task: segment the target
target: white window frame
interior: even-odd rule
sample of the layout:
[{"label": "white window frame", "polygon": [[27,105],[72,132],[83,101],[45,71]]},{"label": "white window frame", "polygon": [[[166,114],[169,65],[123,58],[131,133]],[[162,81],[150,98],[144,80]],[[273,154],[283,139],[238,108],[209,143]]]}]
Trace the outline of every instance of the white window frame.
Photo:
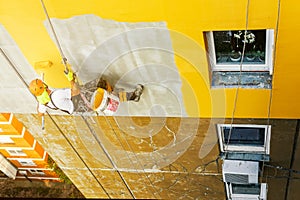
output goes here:
[{"label": "white window frame", "polygon": [[226,194],[228,199],[231,200],[236,200],[243,199],[248,200],[246,199],[253,200],[251,199],[255,200],[259,199],[263,200],[267,200],[267,192],[268,190],[267,183],[260,183],[260,193],[259,195],[255,194],[234,194],[233,191],[232,187],[232,183],[225,183],[226,187]]},{"label": "white window frame", "polygon": [[45,175],[45,174],[42,170],[38,169],[30,169],[28,170],[31,174],[36,175]]},{"label": "white window frame", "polygon": [[[249,64],[243,63],[242,67],[242,71],[268,71],[272,76],[273,72],[273,59],[274,39],[274,30],[272,29],[265,29],[266,31],[266,44],[265,51],[266,49],[265,58],[265,64]],[[208,31],[210,32],[206,32],[208,47],[209,60],[211,67],[212,71],[240,71],[240,62],[237,62],[237,64],[217,64],[216,56],[215,51],[215,45],[213,37],[213,31]]]},{"label": "white window frame", "polygon": [[15,156],[26,156],[28,155],[21,150],[23,149],[6,149],[6,151],[10,154],[8,155]]},{"label": "white window frame", "polygon": [[[256,152],[261,153],[270,154],[270,147],[271,129],[271,125],[261,125],[243,124],[217,124],[217,129],[219,141],[220,148],[221,152],[231,151],[232,152]],[[264,128],[265,130],[265,136],[264,140],[265,142],[263,146],[264,147],[259,146],[239,145],[227,145],[224,136],[223,127],[229,127],[227,128],[234,127],[243,127],[260,128]]]},{"label": "white window frame", "polygon": [[8,136],[0,136],[0,144],[14,144],[14,141]]},{"label": "white window frame", "polygon": [[18,162],[23,166],[37,166],[33,160],[25,159],[18,159]]}]

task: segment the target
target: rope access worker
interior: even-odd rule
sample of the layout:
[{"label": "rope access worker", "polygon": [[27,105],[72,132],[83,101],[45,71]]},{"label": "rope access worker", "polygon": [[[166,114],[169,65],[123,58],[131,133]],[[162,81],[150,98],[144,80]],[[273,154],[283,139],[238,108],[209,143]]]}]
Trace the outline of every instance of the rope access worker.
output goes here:
[{"label": "rope access worker", "polygon": [[113,115],[116,111],[120,101],[133,101],[138,102],[143,91],[144,86],[140,84],[137,85],[134,91],[128,92],[121,90],[116,90],[111,86],[109,82],[102,78],[99,78],[87,83],[83,86],[79,86],[75,78],[75,74],[70,70],[65,71],[65,75],[72,86],[69,88],[51,89],[40,79],[35,79],[30,82],[29,87],[30,92],[37,98],[38,104],[37,110],[39,116],[43,116],[47,109],[48,108],[56,110],[60,110],[65,112],[69,114],[78,113],[88,112],[93,111],[100,111],[108,115]]}]

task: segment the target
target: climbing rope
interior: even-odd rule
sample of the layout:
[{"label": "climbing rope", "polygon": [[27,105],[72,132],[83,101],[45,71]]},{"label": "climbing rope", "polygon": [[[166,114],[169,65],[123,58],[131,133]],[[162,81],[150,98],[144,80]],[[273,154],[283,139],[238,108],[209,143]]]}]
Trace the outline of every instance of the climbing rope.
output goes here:
[{"label": "climbing rope", "polygon": [[[89,123],[86,117],[82,115],[81,116],[82,118],[85,123],[96,140],[99,145],[114,168],[125,185],[130,194],[133,199],[135,199],[135,197],[132,190],[130,188],[128,184],[123,176],[117,168],[117,167],[112,158],[104,146],[98,138],[96,133]],[[65,66],[65,73],[66,73],[70,70],[68,65],[67,64],[67,59],[64,54],[56,33],[47,11],[47,9],[43,1],[44,0],[41,0],[41,5],[42,3],[43,8],[52,32],[61,55],[63,63]],[[90,105],[89,103],[85,97],[84,98],[81,92],[80,94],[85,103],[90,109]],[[107,121],[105,114],[104,116]]]},{"label": "climbing rope", "polygon": [[47,18],[47,20],[49,24],[54,37],[56,43],[59,50],[60,54],[62,58],[62,61],[65,67],[65,72],[67,73],[69,70],[69,66],[67,64],[67,58],[65,56],[61,47],[61,45],[59,41],[56,33],[54,29],[53,25],[51,21],[47,10],[43,0],[41,0],[41,3],[45,14]]},{"label": "climbing rope", "polygon": [[[276,50],[278,38],[279,25],[280,13],[281,4],[281,0],[278,0],[277,7],[277,16],[276,20],[275,35],[274,45],[273,54],[273,61],[272,65],[273,67],[275,66],[276,56]],[[268,127],[270,126],[271,110],[272,101],[273,97],[273,86],[271,81],[271,88],[269,97],[268,110],[268,114],[267,123]],[[264,175],[264,173],[265,161],[263,161],[262,167],[261,178],[261,182]],[[272,71],[274,75],[274,68]],[[269,132],[268,130],[268,134],[270,134]],[[266,181],[267,183],[267,179],[266,177]]]},{"label": "climbing rope", "polygon": [[[80,155],[76,149],[72,144],[68,138],[56,122],[48,112],[46,112],[49,117],[55,126],[62,135],[65,138],[67,142],[74,151],[75,153],[82,162],[87,169],[89,171],[96,181],[100,186],[103,190],[109,199],[111,199],[110,195],[109,194],[104,187],[100,182],[92,171],[84,160]],[[1,47],[0,50],[4,57],[10,65],[14,70],[18,76],[21,81],[22,81],[25,86],[26,84],[26,88],[30,88],[27,86],[29,86],[27,82],[24,79],[17,69],[17,68]]]},{"label": "climbing rope", "polygon": [[[238,97],[241,81],[242,72],[243,62],[245,54],[246,42],[243,42],[243,45],[241,59],[239,67],[239,70],[238,83],[234,100],[234,104],[231,118],[230,125],[230,129],[228,135],[227,143],[225,142],[227,145],[225,147],[225,159],[226,157],[228,152],[228,148],[232,132],[234,118],[236,110]],[[245,25],[244,38],[246,38],[246,36],[248,29],[249,14],[249,10],[250,0],[247,1],[246,12],[246,18]]]}]

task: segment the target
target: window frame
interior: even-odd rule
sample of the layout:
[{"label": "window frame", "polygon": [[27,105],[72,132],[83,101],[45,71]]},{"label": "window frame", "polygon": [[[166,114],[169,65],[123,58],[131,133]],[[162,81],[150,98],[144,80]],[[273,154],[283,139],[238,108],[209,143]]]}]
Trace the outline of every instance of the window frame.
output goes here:
[{"label": "window frame", "polygon": [[[25,152],[24,153],[22,149],[6,149],[6,150],[10,156],[27,156],[27,154]],[[10,152],[13,151],[15,152]],[[20,151],[22,152],[17,152]]]},{"label": "window frame", "polygon": [[[272,76],[273,72],[273,60],[274,38],[274,29],[264,29],[262,30],[266,30],[266,42],[265,51],[266,49],[265,58],[265,64],[249,64],[243,63],[242,66],[242,71],[250,71],[248,72],[255,71],[268,71]],[[213,36],[213,32],[215,31],[210,31],[206,32],[207,43],[209,62],[212,71],[240,71],[240,62],[237,62],[237,64],[217,64],[216,58],[215,47],[215,42]],[[232,31],[230,30],[224,30],[227,31]]]},{"label": "window frame", "polygon": [[232,183],[225,183],[226,187],[226,192],[227,198],[231,200],[243,198],[246,199],[266,199],[267,195],[267,183],[261,183],[257,184],[260,186],[260,194],[243,194],[233,193]]},{"label": "window frame", "polygon": [[19,159],[18,161],[21,165],[22,166],[37,166],[35,162],[32,160]]},{"label": "window frame", "polygon": [[[220,148],[221,152],[256,152],[261,153],[270,154],[270,147],[271,129],[271,125],[262,125],[244,124],[217,124],[217,130],[219,141]],[[224,135],[223,127],[246,127],[255,128],[265,128],[264,143],[263,147],[259,146],[239,145],[227,145],[225,140]]]},{"label": "window frame", "polygon": [[0,136],[0,144],[15,144],[15,142],[10,138],[12,137],[6,136]]},{"label": "window frame", "polygon": [[38,169],[29,169],[28,171],[33,175],[45,175],[45,174],[42,170]]}]

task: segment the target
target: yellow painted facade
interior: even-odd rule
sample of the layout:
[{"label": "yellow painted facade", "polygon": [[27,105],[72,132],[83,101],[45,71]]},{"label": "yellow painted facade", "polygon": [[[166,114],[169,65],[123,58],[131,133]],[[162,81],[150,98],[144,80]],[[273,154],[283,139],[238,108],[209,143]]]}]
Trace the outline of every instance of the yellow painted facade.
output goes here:
[{"label": "yellow painted facade", "polygon": [[[67,18],[78,15],[87,14],[94,14],[106,19],[111,19],[119,21],[136,22],[166,21],[171,34],[174,51],[176,55],[176,62],[183,83],[182,90],[185,106],[190,117],[231,117],[233,112],[236,89],[210,89],[209,68],[205,52],[203,32],[214,30],[232,30],[245,29],[246,19],[247,1],[233,0],[234,1],[202,0],[176,1],[164,0],[142,1],[135,0],[129,1],[122,0],[106,1],[91,0],[87,2],[82,0],[44,0],[45,4],[51,17],[60,18]],[[63,67],[58,49],[50,38],[43,24],[46,19],[40,0],[26,0],[22,1],[0,0],[0,22],[9,32],[32,66],[37,62],[49,60],[54,64],[48,69],[44,69],[46,82],[53,87],[64,87],[69,85],[62,72]],[[298,104],[299,98],[296,88],[300,83],[297,73],[299,62],[297,58],[297,47],[300,42],[298,38],[300,26],[296,21],[298,17],[297,6],[297,1],[290,0],[281,2],[280,11],[279,29],[277,38],[273,82],[271,117],[276,118],[298,118],[300,111]],[[270,90],[264,89],[240,89],[236,107],[235,117],[249,117],[264,118],[268,117],[268,110],[270,95]],[[248,29],[275,29],[278,15],[278,1],[268,0],[264,1],[249,0]]]},{"label": "yellow painted facade", "polygon": [[[21,179],[26,178],[19,171],[26,171],[27,175],[30,179],[35,179],[44,180],[48,179],[59,180],[58,176],[48,166],[48,154],[38,142],[34,138],[29,131],[27,131],[23,124],[12,114],[2,113],[0,116],[0,128],[3,132],[0,132],[0,153],[15,166],[18,170],[17,179]],[[26,162],[23,164],[20,162]]]},{"label": "yellow painted facade", "polygon": [[[212,179],[221,178],[217,163],[213,163],[214,167],[208,170],[210,178],[202,174],[204,165],[217,158],[219,151],[216,136],[215,124],[224,122],[229,123],[234,111],[234,118],[247,118],[242,122],[252,124],[257,123],[254,118],[268,118],[269,110],[271,118],[290,118],[299,119],[300,113],[298,86],[300,82],[298,70],[299,63],[298,54],[300,23],[298,23],[299,3],[295,0],[280,1],[268,0],[261,1],[257,0],[191,0],[187,1],[171,0],[132,1],[118,0],[105,1],[101,0],[44,0],[50,16],[54,18],[65,18],[86,14],[94,14],[102,18],[128,22],[142,22],[165,21],[170,31],[177,66],[183,83],[182,90],[185,108],[189,116],[198,118],[169,118],[165,119],[147,118],[108,118],[94,117],[88,120],[95,133],[91,131],[84,120],[78,116],[52,116],[54,120],[46,115],[46,130],[44,135],[39,133],[40,123],[34,114],[26,115],[19,114],[19,119],[31,129],[33,134],[43,145],[59,165],[86,197],[106,197],[110,195],[115,198],[131,198],[117,171],[123,176],[138,198],[156,198],[157,194],[164,199],[177,199],[178,192],[185,195],[185,191],[192,190],[191,198],[212,199],[210,195],[217,191],[223,191],[214,195],[220,199],[225,196],[223,182],[219,181],[215,183]],[[277,34],[273,80],[273,89],[239,89],[237,101],[235,106],[236,89],[212,89],[210,85],[210,74],[204,35],[204,31],[229,30],[241,30],[246,28],[246,14],[249,1],[248,29],[274,29]],[[0,22],[10,34],[30,64],[34,67],[38,61],[51,61],[53,65],[42,70],[45,74],[45,81],[54,88],[70,86],[62,72],[64,67],[57,47],[50,38],[43,23],[46,19],[40,0],[0,0]],[[291,156],[291,148],[280,149],[283,140],[285,146],[292,144],[292,135],[278,136],[288,129],[288,133],[294,132],[290,126],[280,122],[273,127],[278,128],[277,132],[272,129],[272,139],[275,135],[271,148],[271,158],[280,162]],[[165,157],[166,166],[156,169],[157,165],[138,167],[140,161],[163,160],[156,157],[156,152],[173,146],[185,144],[187,138],[194,143],[188,145],[186,153],[180,148]],[[120,168],[116,170],[101,147],[106,146],[110,155]],[[270,186],[270,193],[277,197],[278,187]],[[148,133],[154,130],[158,133],[142,138],[139,133]],[[125,158],[134,153],[133,161],[138,164],[134,166],[131,159]],[[14,127],[9,133],[19,135],[18,131]],[[190,130],[181,138],[181,130]],[[259,123],[264,124],[268,123],[267,119],[263,119]],[[150,166],[153,171],[142,171]],[[188,137],[195,130],[194,138]],[[86,184],[82,177],[86,178],[90,184]],[[203,187],[199,184],[209,184],[209,187]],[[5,115],[0,116],[0,120],[5,119]],[[171,159],[176,152],[178,157]],[[135,155],[147,155],[140,158]],[[143,191],[148,185],[148,192]],[[206,192],[211,193],[205,198]],[[101,189],[102,183],[105,190]],[[7,130],[2,134],[8,134]],[[168,188],[158,192],[162,188]],[[175,184],[176,189],[172,190]]]}]

